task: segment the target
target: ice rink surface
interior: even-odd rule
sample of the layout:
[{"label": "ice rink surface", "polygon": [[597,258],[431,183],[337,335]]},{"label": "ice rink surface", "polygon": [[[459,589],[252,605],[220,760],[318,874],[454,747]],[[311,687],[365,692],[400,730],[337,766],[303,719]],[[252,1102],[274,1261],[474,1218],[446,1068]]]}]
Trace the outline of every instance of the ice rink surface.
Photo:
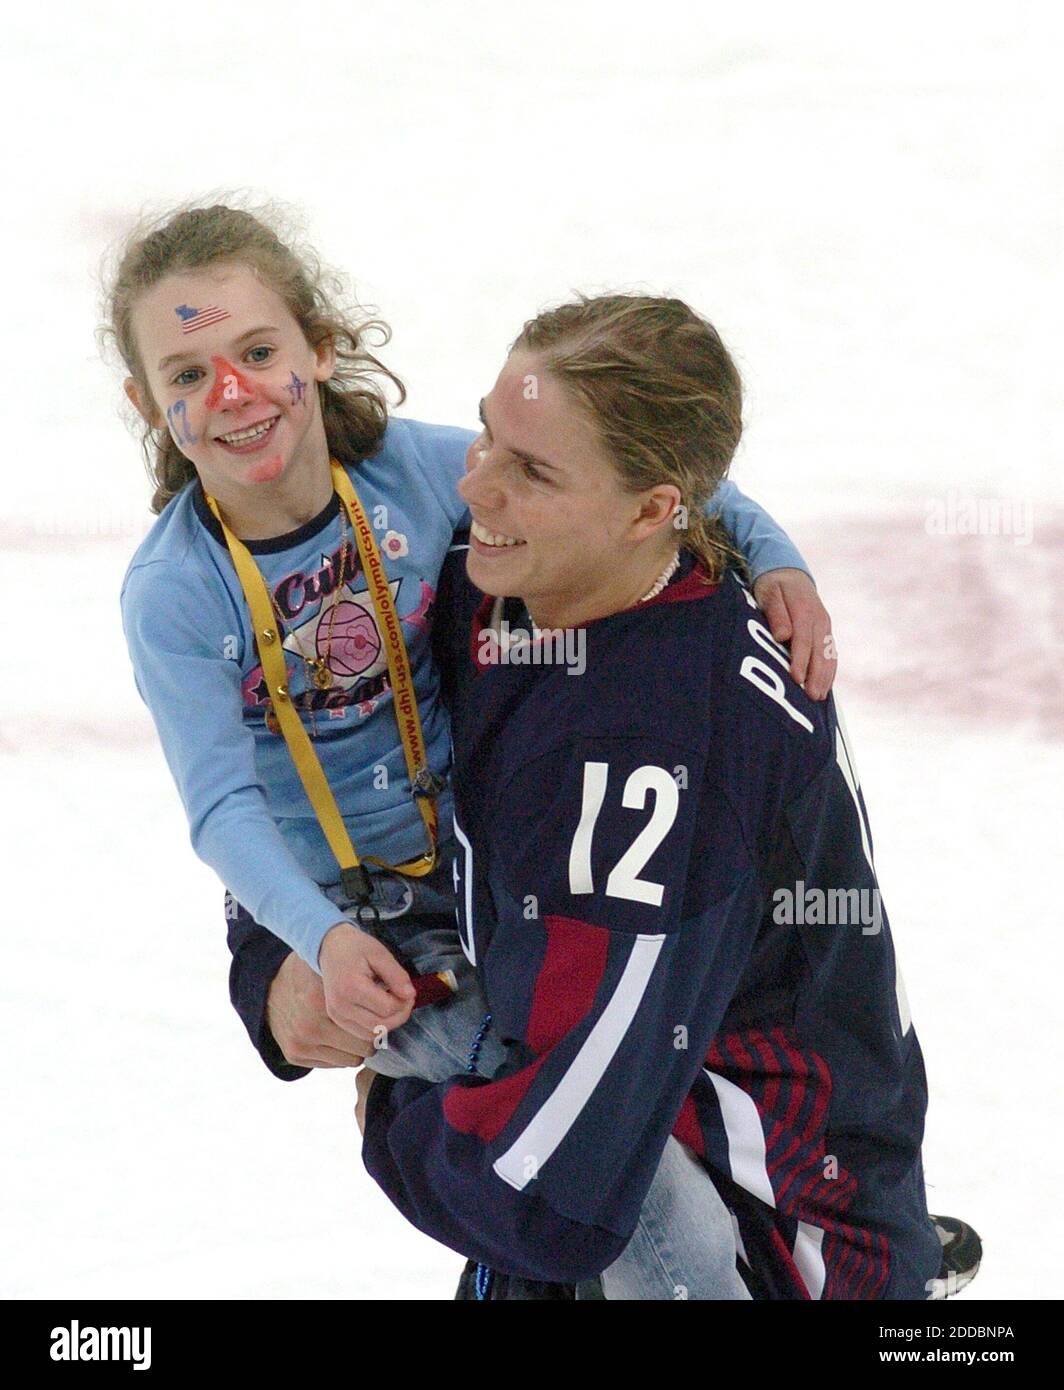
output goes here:
[{"label": "ice rink surface", "polygon": [[[205,13],[117,5],[28,7],[6,24],[7,204],[4,358],[9,436],[0,534],[7,627],[0,694],[5,950],[0,992],[6,1077],[0,1184],[0,1293],[8,1297],[450,1299],[462,1261],[406,1225],[360,1167],[352,1071],[329,1071],[283,1086],[261,1066],[228,1004],[221,886],[190,852],[184,817],[128,666],[116,602],[123,570],[150,517],[139,448],[121,407],[121,374],[95,348],[100,256],[142,207],[241,187],[304,209],[310,241],[395,328],[386,359],[408,382],[407,415],[469,425],[523,319],[574,289],[643,288],[682,295],[717,324],[745,373],[747,431],[732,476],[786,525],[810,561],[837,626],[843,702],[872,821],[880,877],[932,1089],[924,1157],[931,1210],[963,1216],[982,1232],[987,1254],[973,1297],[1060,1298],[1061,846],[1064,841],[1064,529],[1059,352],[1062,123],[1055,87],[1060,31],[1051,6],[771,7],[564,5],[406,3],[232,6]],[[947,519],[988,498],[1019,534],[965,535]]]}]

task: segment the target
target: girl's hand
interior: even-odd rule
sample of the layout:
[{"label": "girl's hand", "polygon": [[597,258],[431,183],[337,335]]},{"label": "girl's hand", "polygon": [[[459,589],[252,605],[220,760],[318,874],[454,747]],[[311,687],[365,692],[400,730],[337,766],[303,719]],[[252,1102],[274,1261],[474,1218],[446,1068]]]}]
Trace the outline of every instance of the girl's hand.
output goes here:
[{"label": "girl's hand", "polygon": [[363,1041],[379,1046],[383,1033],[404,1024],[412,1011],[415,993],[408,974],[381,942],[345,920],[332,927],[323,940],[318,957],[328,1017],[338,1026]]},{"label": "girl's hand", "polygon": [[829,616],[810,577],[802,571],[794,568],[781,568],[765,572],[753,584],[754,597],[765,614],[770,631],[777,641],[791,644],[791,674],[812,700],[823,700],[830,691],[837,668],[837,655]]},{"label": "girl's hand", "polygon": [[355,1115],[361,1135],[365,1133],[366,1108],[368,1095],[376,1073],[364,1066],[356,1075],[356,1097]]}]

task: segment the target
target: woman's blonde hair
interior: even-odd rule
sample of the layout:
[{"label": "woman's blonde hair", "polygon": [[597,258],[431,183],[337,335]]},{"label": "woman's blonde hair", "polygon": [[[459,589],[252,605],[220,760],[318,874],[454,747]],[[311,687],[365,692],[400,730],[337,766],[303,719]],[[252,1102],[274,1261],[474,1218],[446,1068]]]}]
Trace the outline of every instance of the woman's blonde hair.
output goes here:
[{"label": "woman's blonde hair", "polygon": [[679,299],[625,294],[582,296],[528,320],[512,347],[539,353],[545,365],[592,419],[626,489],[638,494],[664,482],[678,486],[682,502],[674,521],[682,544],[695,553],[715,582],[728,565],[743,565],[718,519],[705,516],[704,506],[724,478],[742,433],[740,376],[716,329]]},{"label": "woman's blonde hair", "polygon": [[[330,339],[336,350],[336,367],[331,380],[317,383],[329,452],[340,462],[353,466],[377,451],[383,440],[389,407],[379,377],[396,386],[399,405],[406,397],[403,383],[372,354],[367,345],[374,333],[382,344],[391,336],[383,321],[341,309],[335,296],[343,289],[338,276],[324,272],[316,255],[309,249],[296,250],[269,223],[283,220],[275,208],[252,211],[217,203],[207,207],[183,206],[160,217],[143,219],[125,238],[105,290],[105,321],[100,330],[101,344],[112,339],[147,408],[160,413],[150,390],[131,322],[138,298],[167,275],[231,263],[245,264],[284,301],[312,350]],[[196,474],[165,427],[145,425],[141,442],[154,491],[150,509],[157,514]]]}]

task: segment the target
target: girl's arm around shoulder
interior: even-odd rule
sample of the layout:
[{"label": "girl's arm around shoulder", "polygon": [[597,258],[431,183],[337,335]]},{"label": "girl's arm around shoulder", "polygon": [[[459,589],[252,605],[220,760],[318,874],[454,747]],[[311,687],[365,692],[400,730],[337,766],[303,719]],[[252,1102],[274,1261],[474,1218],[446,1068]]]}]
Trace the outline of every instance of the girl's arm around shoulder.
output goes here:
[{"label": "girl's arm around shoulder", "polygon": [[743,494],[731,479],[724,479],[706,508],[707,514],[718,516],[749,567],[754,594],[766,617],[771,632],[777,641],[790,643],[791,673],[812,699],[823,699],[832,687],[837,667],[837,654],[828,613],[817,592],[812,574],[796,547],[776,521],[754,501]]}]

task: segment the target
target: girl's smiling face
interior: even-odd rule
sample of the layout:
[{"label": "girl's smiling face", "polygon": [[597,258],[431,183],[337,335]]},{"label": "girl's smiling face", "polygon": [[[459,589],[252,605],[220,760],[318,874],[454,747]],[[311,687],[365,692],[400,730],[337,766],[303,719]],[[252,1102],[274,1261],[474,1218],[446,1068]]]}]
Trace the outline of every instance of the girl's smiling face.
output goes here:
[{"label": "girl's smiling face", "polygon": [[312,457],[327,460],[328,452],[316,383],[330,378],[336,358],[331,343],[312,350],[287,306],[246,264],[228,263],[201,270],[168,275],[140,297],[133,310],[133,328],[154,403],[143,401],[132,377],[126,381],[126,392],[142,415],[158,428],[165,422],[180,450],[195,467],[206,491],[223,497],[283,480],[294,461],[309,465]]}]

